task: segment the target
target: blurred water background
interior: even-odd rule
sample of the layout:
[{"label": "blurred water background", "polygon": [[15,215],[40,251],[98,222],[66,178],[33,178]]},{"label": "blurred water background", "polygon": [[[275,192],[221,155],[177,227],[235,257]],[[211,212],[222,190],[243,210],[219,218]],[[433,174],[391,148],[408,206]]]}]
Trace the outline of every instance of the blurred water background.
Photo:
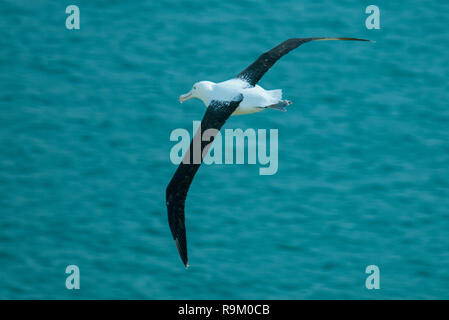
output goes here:
[{"label": "blurred water background", "polygon": [[[381,2],[355,1],[191,1],[42,1],[6,0],[0,1],[0,299],[38,298],[61,299],[220,299],[336,299],[449,298],[449,120],[448,95],[449,3],[438,1]],[[259,165],[202,165],[191,188],[186,207],[190,268],[186,271],[179,258],[168,227],[165,204],[165,188],[176,168],[169,160],[171,130],[181,127],[191,131],[192,121],[201,119],[205,109],[198,99],[179,105],[178,97],[199,80],[221,81],[233,77],[263,52],[289,37],[338,36],[370,38],[378,43],[320,42],[306,44],[282,59],[259,83],[267,89],[283,88],[284,97],[294,102],[286,113],[271,110],[248,116],[231,117],[225,128],[279,129],[279,171],[273,176],[259,176]],[[81,271],[81,290],[71,292],[65,288],[65,267],[76,263]],[[81,9],[81,30],[65,29],[65,8],[74,3]],[[365,267],[372,264],[380,266],[381,290],[365,289]],[[365,9],[368,4],[377,4],[381,11],[381,30],[367,30]]]}]

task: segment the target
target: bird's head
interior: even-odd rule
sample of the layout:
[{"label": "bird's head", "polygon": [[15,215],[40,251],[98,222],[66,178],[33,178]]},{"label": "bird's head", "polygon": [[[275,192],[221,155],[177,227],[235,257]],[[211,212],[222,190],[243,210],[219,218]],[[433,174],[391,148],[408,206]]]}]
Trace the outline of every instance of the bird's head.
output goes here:
[{"label": "bird's head", "polygon": [[209,81],[201,81],[194,84],[189,92],[180,96],[179,99],[180,103],[184,103],[183,102],[193,98],[197,98],[201,100],[207,105],[209,102],[209,98],[210,98],[214,83]]}]

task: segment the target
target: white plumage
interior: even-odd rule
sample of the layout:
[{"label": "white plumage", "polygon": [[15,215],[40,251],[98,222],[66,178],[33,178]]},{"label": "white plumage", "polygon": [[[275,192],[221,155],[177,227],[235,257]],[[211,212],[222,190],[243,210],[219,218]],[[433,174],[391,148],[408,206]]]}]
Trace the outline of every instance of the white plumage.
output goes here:
[{"label": "white plumage", "polygon": [[[271,90],[266,90],[258,85],[250,86],[246,81],[237,78],[218,83],[214,83],[209,81],[202,81],[194,84],[192,90],[188,93],[180,97],[180,102],[193,98],[197,98],[203,101],[207,108],[212,100],[225,101],[230,101],[240,94],[243,94],[243,99],[239,106],[232,115],[248,114],[262,111],[264,109],[283,102],[281,89]],[[288,105],[289,101],[285,101],[284,104]]]}]

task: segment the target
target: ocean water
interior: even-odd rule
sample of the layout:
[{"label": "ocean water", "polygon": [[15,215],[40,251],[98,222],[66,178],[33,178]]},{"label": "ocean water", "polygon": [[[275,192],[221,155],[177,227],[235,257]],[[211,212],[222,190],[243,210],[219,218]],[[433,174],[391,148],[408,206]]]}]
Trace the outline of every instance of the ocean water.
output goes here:
[{"label": "ocean water", "polygon": [[[70,2],[48,1],[1,0],[0,7],[0,299],[10,299],[449,299],[449,96],[448,92],[449,4],[442,1],[377,2],[359,1],[248,1],[77,1],[81,14],[80,30],[65,29],[65,8]],[[199,80],[221,81],[235,76],[263,52],[290,37],[343,36],[373,39],[377,43],[323,42],[307,43],[280,60],[259,83],[267,89],[283,88],[284,97],[293,101],[287,113],[268,110],[257,114],[230,118],[225,128],[279,129],[279,167],[276,175],[259,176],[259,165],[202,165],[192,185],[186,205],[190,267],[186,270],[180,261],[169,230],[165,204],[165,188],[176,168],[170,161],[170,133],[178,127],[191,131],[192,121],[201,119],[205,109],[198,99],[180,105],[177,98]],[[365,9],[370,3],[380,6],[381,30],[367,30]],[[375,264],[380,268],[380,290],[365,289],[365,267]],[[73,263],[80,268],[81,290],[67,290],[65,268]]]}]

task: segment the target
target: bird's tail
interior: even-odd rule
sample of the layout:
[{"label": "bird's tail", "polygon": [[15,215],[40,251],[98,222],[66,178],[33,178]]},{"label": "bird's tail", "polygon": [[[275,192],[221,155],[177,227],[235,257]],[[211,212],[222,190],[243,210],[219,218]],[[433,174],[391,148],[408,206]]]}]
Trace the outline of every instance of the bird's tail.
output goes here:
[{"label": "bird's tail", "polygon": [[270,95],[273,100],[278,101],[282,99],[282,89],[274,89],[276,90],[271,90],[267,91]]}]

